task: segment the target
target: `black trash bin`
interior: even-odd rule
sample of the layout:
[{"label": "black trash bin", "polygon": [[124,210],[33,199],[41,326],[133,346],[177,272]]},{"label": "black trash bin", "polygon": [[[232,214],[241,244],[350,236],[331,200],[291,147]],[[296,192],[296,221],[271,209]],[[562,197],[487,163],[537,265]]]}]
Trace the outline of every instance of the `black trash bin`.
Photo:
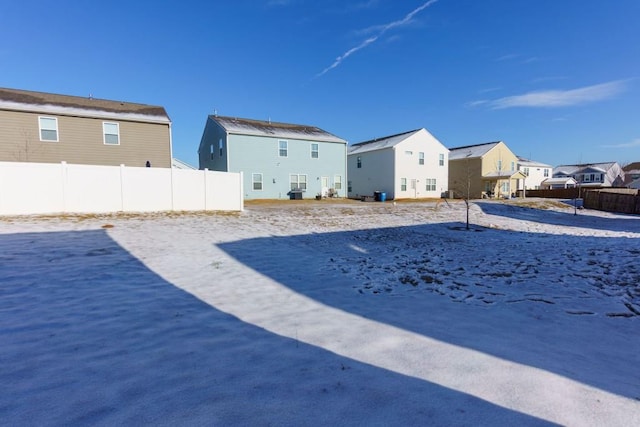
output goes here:
[{"label": "black trash bin", "polygon": [[294,190],[290,191],[290,200],[302,200],[302,191],[297,190]]},{"label": "black trash bin", "polygon": [[379,191],[374,191],[374,200],[378,202],[381,201],[381,192]]}]

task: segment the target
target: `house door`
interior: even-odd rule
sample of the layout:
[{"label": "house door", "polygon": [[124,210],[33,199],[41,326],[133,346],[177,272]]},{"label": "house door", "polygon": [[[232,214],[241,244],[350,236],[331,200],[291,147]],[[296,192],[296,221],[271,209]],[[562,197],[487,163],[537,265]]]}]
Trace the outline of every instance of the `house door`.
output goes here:
[{"label": "house door", "polygon": [[323,177],[325,176],[321,177],[321,191],[322,197],[326,197],[328,196],[329,184],[329,177]]}]

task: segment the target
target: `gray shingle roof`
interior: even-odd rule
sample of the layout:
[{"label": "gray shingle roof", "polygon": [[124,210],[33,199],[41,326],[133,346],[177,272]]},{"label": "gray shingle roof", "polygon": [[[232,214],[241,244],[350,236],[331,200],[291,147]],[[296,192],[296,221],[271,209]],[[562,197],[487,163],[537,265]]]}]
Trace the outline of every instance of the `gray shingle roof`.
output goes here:
[{"label": "gray shingle roof", "polygon": [[98,99],[90,97],[82,97],[47,93],[5,88],[0,88],[0,109],[27,111],[76,114],[81,115],[90,115],[97,112],[121,114],[140,119],[147,117],[160,118],[169,123],[169,117],[163,107],[129,102]]},{"label": "gray shingle roof", "polygon": [[455,160],[467,158],[474,158],[481,157],[501,142],[502,141],[495,141],[497,142],[492,142],[474,145],[464,146],[460,147],[450,148],[449,156],[449,160]]},{"label": "gray shingle roof", "polygon": [[409,131],[397,134],[353,144],[349,147],[348,152],[350,154],[360,153],[378,150],[393,147],[413,135],[422,130],[423,129],[417,129],[415,130]]},{"label": "gray shingle roof", "polygon": [[216,122],[228,132],[234,134],[275,137],[289,139],[299,139],[324,142],[347,143],[347,141],[317,127],[313,126],[284,123],[241,118],[229,117],[212,115],[208,117]]}]

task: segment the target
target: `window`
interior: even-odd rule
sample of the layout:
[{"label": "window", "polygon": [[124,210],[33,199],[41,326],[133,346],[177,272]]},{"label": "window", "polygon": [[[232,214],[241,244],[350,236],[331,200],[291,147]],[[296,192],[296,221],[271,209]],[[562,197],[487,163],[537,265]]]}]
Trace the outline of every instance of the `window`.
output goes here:
[{"label": "window", "polygon": [[427,178],[426,181],[426,191],[436,191],[436,179],[431,179]]},{"label": "window", "polygon": [[411,179],[410,184],[410,188],[413,190],[417,189],[416,188],[416,179]]},{"label": "window", "polygon": [[600,182],[604,182],[604,174],[600,174]]},{"label": "window", "polygon": [[584,174],[583,177],[583,182],[590,182],[590,175],[588,174]]},{"label": "window", "polygon": [[221,137],[219,140],[219,154],[221,158],[223,155],[223,150],[224,146],[223,144],[223,140]]},{"label": "window", "polygon": [[401,178],[401,191],[406,191],[407,189],[407,178]]},{"label": "window", "polygon": [[544,177],[548,177],[549,175],[549,169],[545,168],[543,172],[544,176]]},{"label": "window", "polygon": [[357,168],[361,168],[362,166],[362,160],[360,156],[358,156],[357,159]]},{"label": "window", "polygon": [[529,176],[529,169],[530,168],[526,167],[524,169],[523,167],[523,172],[525,176]]},{"label": "window", "polygon": [[119,134],[119,124],[110,122],[103,122],[104,144],[109,145],[120,145]]},{"label": "window", "polygon": [[319,144],[315,143],[312,143],[311,146],[311,158],[318,158],[319,156]]},{"label": "window", "polygon": [[419,152],[419,162],[418,160],[419,165],[424,165],[424,152]]},{"label": "window", "polygon": [[58,127],[57,118],[49,117],[39,117],[40,141],[47,141],[58,142]]},{"label": "window", "polygon": [[214,146],[212,143],[210,146],[210,159],[213,160],[214,158]]},{"label": "window", "polygon": [[303,190],[303,191],[307,189],[307,175],[299,174],[291,174],[290,177],[290,189],[293,190]]},{"label": "window", "polygon": [[252,182],[253,190],[255,191],[259,191],[263,190],[263,177],[261,173],[253,173],[252,176]]},{"label": "window", "polygon": [[444,154],[439,154],[439,166],[444,166]]},{"label": "window", "polygon": [[352,189],[352,181],[348,181],[348,191],[350,194],[353,190]]},{"label": "window", "polygon": [[502,160],[498,160],[497,169],[499,171],[503,170],[502,169]]},{"label": "window", "polygon": [[511,164],[511,169],[509,170],[514,171],[515,169],[515,162],[512,161]]},{"label": "window", "polygon": [[411,151],[405,151],[405,155],[408,155],[410,156],[414,153]]},{"label": "window", "polygon": [[339,190],[342,189],[342,185],[341,176],[337,175],[334,178],[334,188],[335,190]]},{"label": "window", "polygon": [[287,157],[288,155],[288,142],[284,140],[280,140],[279,143],[279,157]]}]

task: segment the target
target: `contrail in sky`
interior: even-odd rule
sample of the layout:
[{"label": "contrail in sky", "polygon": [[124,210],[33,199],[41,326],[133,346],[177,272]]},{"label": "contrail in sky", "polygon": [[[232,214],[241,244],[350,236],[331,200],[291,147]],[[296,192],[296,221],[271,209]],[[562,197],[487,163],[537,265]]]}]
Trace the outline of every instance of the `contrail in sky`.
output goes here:
[{"label": "contrail in sky", "polygon": [[386,32],[392,29],[406,24],[412,20],[415,15],[438,1],[439,0],[429,0],[408,14],[402,20],[395,21],[382,26],[377,35],[371,37],[367,39],[359,45],[349,50],[340,56],[336,58],[333,64],[323,70],[323,71],[316,75],[316,78],[321,76],[340,65],[343,61],[354,53],[366,47],[374,42]]}]

